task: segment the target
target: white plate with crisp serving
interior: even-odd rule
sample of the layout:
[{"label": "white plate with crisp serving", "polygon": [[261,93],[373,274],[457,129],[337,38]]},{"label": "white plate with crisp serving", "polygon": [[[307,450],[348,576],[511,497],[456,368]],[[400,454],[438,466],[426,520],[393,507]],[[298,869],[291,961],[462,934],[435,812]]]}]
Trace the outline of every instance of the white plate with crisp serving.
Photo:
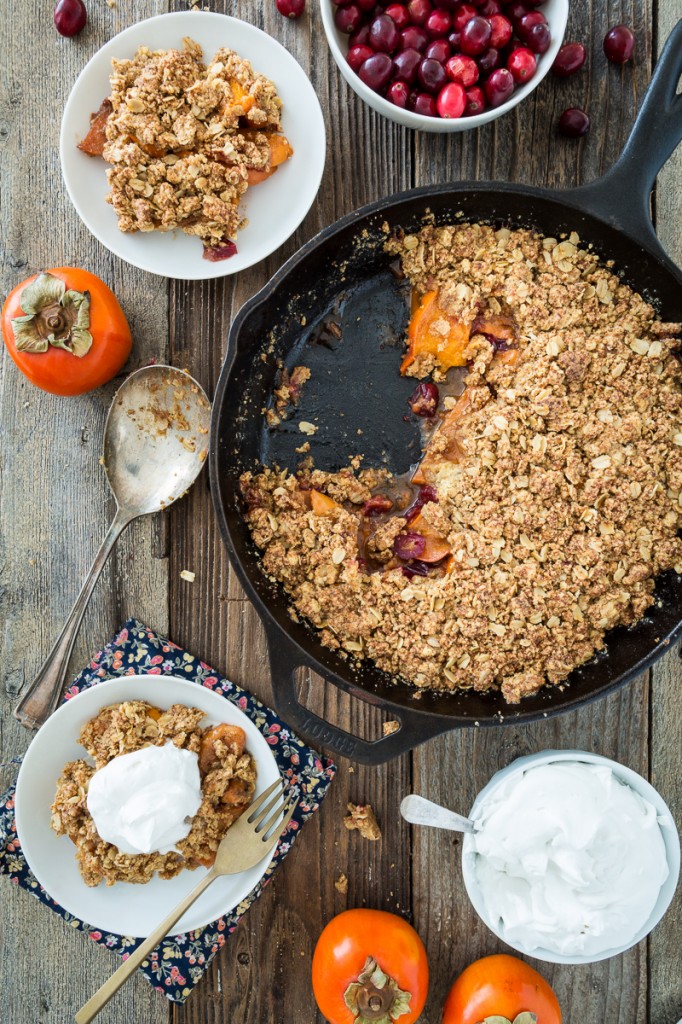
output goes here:
[{"label": "white plate with crisp serving", "polygon": [[[257,770],[256,797],[281,776],[268,742],[254,724],[231,701],[201,685],[168,675],[126,676],[97,684],[62,705],[37,733],[24,758],[18,777],[16,792],[16,819],[18,835],[27,863],[44,889],[68,912],[99,931],[144,938],[206,874],[206,869],[185,870],[172,879],[164,880],[156,876],[146,884],[117,883],[112,886],[87,887],[78,870],[74,846],[66,836],[57,836],[50,827],[50,811],[58,779],[66,762],[81,758],[92,761],[77,740],[82,726],[106,706],[132,699],[144,700],[165,710],[176,702],[199,708],[207,713],[201,727],[223,722],[240,726],[246,732],[246,748],[255,759]],[[201,928],[233,909],[249,894],[264,875],[275,851],[253,868],[243,873],[218,878],[171,930],[173,934]]]},{"label": "white plate with crisp serving", "polygon": [[[60,139],[60,157],[64,180],[75,209],[92,234],[114,254],[136,267],[163,276],[188,280],[216,278],[236,273],[259,262],[284,243],[304,219],[318,192],[324,167],[326,144],[324,122],[316,92],[299,64],[281,44],[261,30],[241,20],[217,13],[188,11],[161,15],[134,24],[109,41],[91,59],[74,84],[63,114]],[[240,207],[250,223],[238,233],[236,255],[215,263],[203,259],[201,240],[177,230],[127,233],[119,231],[113,208],[104,200],[108,192],[105,161],[77,150],[77,144],[88,132],[90,115],[110,92],[111,59],[132,58],[139,46],[157,49],[181,48],[184,36],[189,36],[202,46],[206,63],[220,47],[228,47],[251,62],[254,70],[272,80],[282,101],[282,129],[295,153],[269,180],[247,190]]]}]

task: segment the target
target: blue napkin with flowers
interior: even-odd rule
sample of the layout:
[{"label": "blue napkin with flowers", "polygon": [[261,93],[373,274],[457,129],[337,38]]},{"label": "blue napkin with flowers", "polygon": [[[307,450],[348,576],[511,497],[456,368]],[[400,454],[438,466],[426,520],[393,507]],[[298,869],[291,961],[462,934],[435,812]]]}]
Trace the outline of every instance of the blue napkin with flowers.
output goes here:
[{"label": "blue napkin with flowers", "polygon": [[[103,680],[118,676],[148,674],[168,674],[188,679],[207,687],[236,704],[254,723],[269,743],[282,775],[300,792],[301,798],[288,828],[281,838],[264,877],[244,901],[230,913],[202,929],[166,938],[140,969],[153,987],[174,1002],[184,1002],[237,925],[241,917],[256,900],[291,848],[304,823],[319,807],[336,772],[334,763],[308,747],[268,708],[235,684],[222,677],[209,666],[132,618],[105,648],[95,656],[67,690],[66,700]],[[40,885],[25,861],[16,831],[14,811],[14,786],[0,796],[0,872],[25,889],[62,918],[72,927],[87,933],[91,939],[126,959],[140,943],[139,939],[100,932],[87,923],[78,920],[61,908]]]}]

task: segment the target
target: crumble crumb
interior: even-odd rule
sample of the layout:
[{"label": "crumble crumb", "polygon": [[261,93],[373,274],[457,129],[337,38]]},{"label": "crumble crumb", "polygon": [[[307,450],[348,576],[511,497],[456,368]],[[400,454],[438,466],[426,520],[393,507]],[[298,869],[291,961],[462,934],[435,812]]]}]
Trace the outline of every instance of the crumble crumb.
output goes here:
[{"label": "crumble crumb", "polygon": [[371,805],[356,805],[352,803],[347,804],[349,815],[343,819],[343,823],[348,830],[358,830],[363,838],[372,841],[376,841],[381,839],[382,833]]}]

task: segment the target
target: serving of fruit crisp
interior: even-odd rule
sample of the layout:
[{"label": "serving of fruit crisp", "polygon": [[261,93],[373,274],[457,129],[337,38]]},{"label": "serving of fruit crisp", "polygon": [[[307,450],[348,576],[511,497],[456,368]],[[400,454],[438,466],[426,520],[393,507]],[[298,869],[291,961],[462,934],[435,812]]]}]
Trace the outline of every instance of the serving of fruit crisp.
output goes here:
[{"label": "serving of fruit crisp", "polygon": [[[380,468],[361,468],[361,453],[349,452],[349,467],[329,474],[305,462],[295,472],[267,466],[241,476],[246,517],[268,578],[281,582],[291,600],[292,614],[311,622],[323,643],[349,659],[365,659],[422,690],[499,689],[511,704],[549,684],[559,684],[603,647],[607,630],[639,621],[654,599],[655,576],[666,570],[682,570],[682,372],[679,355],[681,325],[660,322],[654,310],[574,235],[558,240],[531,232],[463,223],[390,236],[385,245],[412,287],[412,312],[401,373],[420,379],[410,401],[412,412],[432,426],[419,464],[406,478],[396,479]],[[464,373],[461,394],[452,394],[451,376]]]},{"label": "serving of fruit crisp", "polygon": [[76,845],[76,857],[82,878],[89,887],[121,881],[146,884],[157,871],[161,878],[172,878],[183,869],[212,865],[219,842],[252,800],[256,782],[256,767],[253,757],[245,748],[246,735],[240,727],[223,723],[203,729],[199,725],[206,712],[176,703],[165,712],[143,701],[128,701],[104,708],[82,728],[79,740],[95,764],[80,759],[66,764],[59,779],[52,808],[51,827],[59,835],[67,835]]},{"label": "serving of fruit crisp", "polygon": [[229,49],[219,49],[207,66],[201,49],[195,41],[185,37],[182,50],[174,49],[153,51],[141,46],[131,60],[112,60],[111,93],[91,117],[90,129],[78,147],[92,157],[103,157],[110,166],[106,172],[110,190],[107,200],[116,212],[119,230],[127,232],[179,229],[202,240],[205,258],[216,261],[235,254],[237,231],[247,225],[239,204],[248,187],[268,179],[294,152],[281,131],[281,101],[272,82],[252,69],[251,63]]}]

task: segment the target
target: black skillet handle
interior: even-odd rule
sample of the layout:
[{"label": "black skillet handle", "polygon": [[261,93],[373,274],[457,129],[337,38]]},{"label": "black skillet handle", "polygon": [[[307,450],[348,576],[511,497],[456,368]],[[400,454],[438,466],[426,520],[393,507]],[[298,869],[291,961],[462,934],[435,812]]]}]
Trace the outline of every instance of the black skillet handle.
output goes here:
[{"label": "black skillet handle", "polygon": [[395,716],[400,722],[400,729],[375,741],[367,741],[333,725],[304,707],[298,700],[295,676],[296,670],[304,664],[314,668],[297,646],[282,637],[281,633],[268,630],[268,645],[275,705],[277,712],[301,737],[314,746],[319,745],[353,761],[368,765],[378,765],[401,755],[430,739],[453,728],[447,719],[431,717],[401,709]]},{"label": "black skillet handle", "polygon": [[621,156],[605,175],[595,181],[562,194],[564,198],[603,219],[651,247],[661,249],[652,224],[650,210],[650,194],[658,173],[682,140],[682,95],[675,95],[682,70],[682,19],[670,33],[655,68],[650,84],[630,135]]}]

